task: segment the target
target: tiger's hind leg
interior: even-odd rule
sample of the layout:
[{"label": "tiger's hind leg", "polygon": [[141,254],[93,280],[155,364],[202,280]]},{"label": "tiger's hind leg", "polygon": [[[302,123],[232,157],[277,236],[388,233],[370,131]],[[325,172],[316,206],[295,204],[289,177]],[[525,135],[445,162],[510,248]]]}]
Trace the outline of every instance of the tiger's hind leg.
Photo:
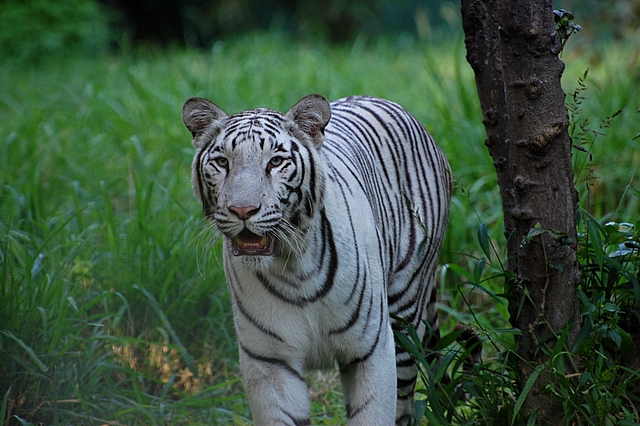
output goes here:
[{"label": "tiger's hind leg", "polygon": [[397,345],[396,348],[397,391],[396,410],[396,426],[405,426],[410,425],[415,415],[414,406],[414,390],[417,378],[417,374],[418,370],[412,357],[407,351]]},{"label": "tiger's hind leg", "polygon": [[[407,426],[412,424],[415,417],[414,396],[418,373],[418,368],[415,363],[413,357],[402,347],[396,345],[397,392],[396,415],[396,426]],[[427,332],[423,341],[429,340],[429,336],[433,337],[435,343],[439,338],[439,331],[436,329],[433,333]],[[434,357],[426,357],[427,362],[431,363]]]},{"label": "tiger's hind leg", "polygon": [[[396,425],[405,426],[414,424],[415,415],[414,402],[414,394],[418,373],[418,369],[412,356],[402,347],[396,343],[397,394],[396,413]],[[432,273],[426,275],[431,277],[430,284],[424,287],[426,291],[416,298],[423,303],[417,303],[418,311],[422,310],[423,314],[419,318],[418,322],[412,321],[423,348],[430,347],[431,339],[439,340],[439,324],[437,314],[435,277]],[[406,333],[405,327],[398,321],[392,319],[393,329],[398,332]],[[428,363],[434,358],[427,358]]]}]

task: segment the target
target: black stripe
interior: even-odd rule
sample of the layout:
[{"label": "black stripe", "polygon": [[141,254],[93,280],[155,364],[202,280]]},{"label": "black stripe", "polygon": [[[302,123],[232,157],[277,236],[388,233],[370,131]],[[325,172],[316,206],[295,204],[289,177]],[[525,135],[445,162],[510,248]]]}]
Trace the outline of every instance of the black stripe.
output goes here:
[{"label": "black stripe", "polygon": [[396,365],[398,368],[402,368],[411,367],[415,365],[414,359],[410,357],[406,359],[401,361],[396,359]]},{"label": "black stripe", "polygon": [[371,398],[370,396],[363,404],[358,407],[354,408],[351,404],[347,404],[346,407],[346,411],[347,417],[348,419],[352,419],[354,417],[364,409],[371,402]]},{"label": "black stripe", "polygon": [[414,375],[412,377],[408,379],[404,379],[398,378],[397,381],[397,389],[402,389],[408,387],[412,387],[416,384],[417,377],[418,376]]},{"label": "black stripe", "polygon": [[288,412],[283,409],[280,410],[292,421],[294,426],[309,426],[311,425],[311,421],[309,417],[305,417],[301,418],[293,416],[292,414]]},{"label": "black stripe", "polygon": [[[383,327],[384,326],[386,317],[382,314],[384,311],[383,303],[385,302],[381,298],[380,313],[380,320],[378,325],[378,329],[376,333],[376,339],[368,351],[363,356],[352,359],[347,365],[341,366],[341,370],[350,368],[354,365],[366,361],[374,353],[378,345]],[[369,324],[369,321],[365,322]]]},{"label": "black stripe", "polygon": [[252,325],[262,332],[285,344],[285,342],[281,337],[274,332],[268,329],[261,324],[254,318],[252,317],[242,303],[240,298],[238,297],[236,292],[230,287],[233,294],[233,297],[240,312]]},{"label": "black stripe", "polygon": [[284,360],[276,358],[268,357],[257,354],[250,351],[241,343],[239,343],[239,346],[248,356],[257,361],[274,365],[281,367],[288,372],[293,376],[304,382],[305,378],[294,368],[291,366]]},{"label": "black stripe", "polygon": [[[359,318],[365,291],[365,288],[367,288],[367,276],[365,271],[362,278],[363,283],[360,287],[360,295],[357,303],[355,309],[354,308],[350,318],[345,325],[342,326],[329,332],[331,335],[343,333],[347,331],[353,327],[357,322]],[[354,283],[354,289],[358,287],[357,283]]]}]

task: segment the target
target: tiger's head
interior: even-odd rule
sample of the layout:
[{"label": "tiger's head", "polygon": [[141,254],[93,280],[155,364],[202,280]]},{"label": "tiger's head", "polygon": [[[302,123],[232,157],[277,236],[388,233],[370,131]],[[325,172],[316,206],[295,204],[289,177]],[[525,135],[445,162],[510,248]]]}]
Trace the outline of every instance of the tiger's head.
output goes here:
[{"label": "tiger's head", "polygon": [[192,178],[194,191],[203,207],[204,214],[229,241],[233,255],[254,264],[276,255],[300,254],[303,249],[300,244],[314,213],[314,206],[321,201],[324,190],[324,178],[320,153],[325,128],[331,116],[329,103],[321,95],[309,95],[301,100],[285,114],[266,109],[259,109],[228,115],[210,101],[202,98],[190,98],[184,105],[182,115],[184,123],[192,134],[196,153],[193,163]]}]

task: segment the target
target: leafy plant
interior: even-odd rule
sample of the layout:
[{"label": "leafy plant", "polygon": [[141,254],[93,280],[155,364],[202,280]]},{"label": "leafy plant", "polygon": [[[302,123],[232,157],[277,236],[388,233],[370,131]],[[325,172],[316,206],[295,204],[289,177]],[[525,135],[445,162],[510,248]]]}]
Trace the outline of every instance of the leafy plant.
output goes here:
[{"label": "leafy plant", "polygon": [[[456,342],[462,333],[458,328],[443,336],[434,348],[423,348],[412,327],[408,325],[407,334],[396,333],[396,340],[413,355],[420,369],[420,376],[426,387],[419,390],[416,411],[419,419],[427,419],[428,424],[493,425],[533,424],[534,419],[525,419],[518,417],[524,398],[539,375],[544,374],[552,378],[546,391],[565,407],[565,424],[588,425],[631,425],[640,422],[638,411],[640,404],[640,360],[636,348],[640,341],[636,332],[640,326],[640,284],[640,235],[635,224],[610,222],[603,225],[582,209],[581,234],[577,245],[582,274],[579,292],[581,307],[580,329],[572,342],[568,340],[570,326],[558,333],[556,342],[550,349],[542,343],[538,349],[547,352],[549,362],[534,367],[534,373],[523,387],[517,386],[519,374],[514,361],[517,356],[512,345],[499,337],[501,333],[518,334],[517,329],[489,330],[476,319],[466,325],[482,336],[483,346],[496,351],[497,356],[489,356],[480,364],[468,365],[472,348]],[[459,291],[467,284],[481,290],[499,305],[502,299],[483,286],[483,282],[499,278],[500,274],[486,276],[476,268],[470,273],[461,268],[448,266]],[[485,227],[481,224],[478,234],[480,247],[487,248],[491,245]],[[464,395],[472,397],[465,401]]]},{"label": "leafy plant", "polygon": [[581,328],[571,348],[582,366],[581,375],[577,384],[577,396],[584,396],[583,404],[574,394],[562,399],[577,406],[573,408],[576,419],[586,421],[590,424],[631,424],[640,421],[637,411],[640,401],[640,373],[636,371],[640,364],[636,347],[640,342],[636,334],[640,321],[640,286],[638,279],[640,272],[640,246],[637,225],[609,222],[603,226],[592,216],[582,209],[581,213],[583,231],[580,235],[579,256],[582,269],[582,283],[579,293],[581,304]]},{"label": "leafy plant", "polygon": [[574,23],[574,15],[572,12],[562,9],[552,11],[554,14],[554,19],[556,26],[557,31],[561,41],[561,49],[563,49],[570,36],[575,33],[579,32],[582,28],[581,26]]},{"label": "leafy plant", "polygon": [[[527,383],[520,383],[514,342],[503,338],[502,333],[516,335],[521,331],[507,328],[486,327],[481,316],[484,311],[470,301],[471,290],[478,290],[494,303],[493,311],[504,304],[503,295],[491,289],[500,288],[506,273],[486,225],[482,222],[477,230],[478,254],[466,256],[468,263],[447,265],[442,280],[454,285],[464,303],[455,308],[443,306],[445,312],[481,336],[486,353],[482,364],[468,365],[469,351],[457,341],[461,334],[455,329],[444,336],[435,348],[423,348],[409,325],[406,335],[397,332],[396,341],[412,353],[421,371],[420,376],[426,387],[419,391],[416,411],[419,421],[426,420],[428,424],[486,425],[504,425],[535,424],[535,416],[523,419],[521,411],[526,396],[541,375],[551,378],[545,390],[555,402],[562,405],[566,414],[562,424],[583,425],[635,425],[640,423],[640,357],[636,348],[640,346],[640,245],[640,220],[634,223],[609,221],[603,224],[584,208],[579,208],[578,241],[568,240],[566,236],[538,225],[531,229],[524,244],[541,234],[547,234],[558,243],[571,245],[576,248],[581,271],[581,282],[578,291],[580,303],[580,321],[555,332],[553,346],[542,341],[537,349],[547,354],[548,362],[530,366],[533,372]],[[590,186],[596,179],[592,151],[598,147],[596,143],[612,125],[613,119],[622,114],[621,109],[601,121],[595,130],[588,119],[582,118],[587,72],[579,80],[569,106],[572,119],[571,130],[578,151],[587,154],[576,159],[576,176],[582,173],[580,182]],[[634,193],[631,183],[636,174],[636,168],[622,196]]]}]

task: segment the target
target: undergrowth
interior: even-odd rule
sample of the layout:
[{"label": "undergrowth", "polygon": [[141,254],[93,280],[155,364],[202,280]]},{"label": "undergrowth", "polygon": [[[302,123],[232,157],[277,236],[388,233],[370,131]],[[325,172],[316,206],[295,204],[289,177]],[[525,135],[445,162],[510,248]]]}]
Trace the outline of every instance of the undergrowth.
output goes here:
[{"label": "undergrowth", "polygon": [[[423,348],[413,328],[409,327],[407,336],[397,333],[397,340],[415,356],[425,388],[418,390],[416,401],[417,418],[429,424],[482,425],[536,425],[536,415],[526,418],[521,412],[522,404],[537,378],[543,373],[551,378],[545,392],[561,406],[565,414],[563,425],[640,425],[640,359],[637,346],[640,342],[640,221],[637,210],[640,191],[636,166],[614,211],[603,214],[604,219],[598,220],[584,207],[579,208],[577,254],[581,275],[578,291],[580,310],[579,332],[572,341],[568,338],[571,325],[556,336],[554,347],[538,346],[548,355],[549,361],[535,368],[527,383],[520,383],[515,344],[512,337],[521,331],[509,327],[506,297],[494,290],[507,278],[496,241],[492,239],[486,225],[482,222],[477,231],[478,255],[467,255],[465,263],[444,265],[441,281],[457,289],[458,297],[447,298],[441,309],[454,321],[463,324],[482,338],[485,354],[483,362],[469,365],[472,347],[459,342],[462,331],[458,328],[444,335],[434,348]],[[599,183],[597,161],[593,155],[594,145],[603,143],[613,122],[623,111],[618,110],[595,125],[583,116],[587,75],[586,71],[578,80],[578,84],[568,103],[572,121],[570,132],[575,145],[574,166],[577,186],[584,185],[582,205],[594,207],[593,198],[599,195],[591,189]],[[487,321],[486,305],[492,313],[500,313],[501,318]],[[628,215],[626,221],[611,221],[622,215]],[[629,140],[638,139],[631,134]]]}]

